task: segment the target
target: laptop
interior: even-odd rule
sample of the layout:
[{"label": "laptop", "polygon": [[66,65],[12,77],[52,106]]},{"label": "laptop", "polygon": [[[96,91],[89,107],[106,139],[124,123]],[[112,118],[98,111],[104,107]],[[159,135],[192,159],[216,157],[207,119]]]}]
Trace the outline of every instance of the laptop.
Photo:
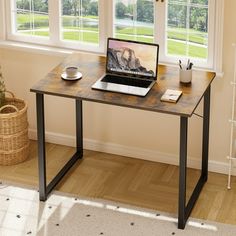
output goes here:
[{"label": "laptop", "polygon": [[157,79],[158,66],[159,44],[138,42],[134,41],[117,39],[113,38],[108,38],[107,45],[106,70],[106,74],[101,77],[96,83],[92,85],[92,89],[102,90],[116,92],[128,94],[141,96],[145,96],[151,90],[152,86],[156,83]]}]

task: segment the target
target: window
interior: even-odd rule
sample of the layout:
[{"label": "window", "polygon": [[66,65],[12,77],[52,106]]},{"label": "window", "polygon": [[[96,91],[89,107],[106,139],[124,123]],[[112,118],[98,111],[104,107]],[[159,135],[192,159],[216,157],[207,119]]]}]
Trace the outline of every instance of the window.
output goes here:
[{"label": "window", "polygon": [[118,38],[147,42],[154,42],[154,0],[142,0],[144,1],[136,0],[115,0],[115,20],[114,22],[115,32],[114,36]]},{"label": "window", "polygon": [[34,1],[30,0],[16,0],[15,3],[15,10],[14,8],[13,13],[15,16],[15,24],[14,31],[20,34],[26,34],[38,36],[48,37],[49,35],[49,25],[48,6],[47,1],[43,0],[38,0]]},{"label": "window", "polygon": [[213,42],[214,36],[214,24],[209,27],[209,23],[215,20],[215,12],[209,9],[210,1],[211,3],[212,9],[216,0],[174,0],[158,1],[158,2],[151,0],[115,0],[115,19],[114,23],[115,31],[114,35],[119,38],[126,39],[131,39],[148,42],[156,42],[160,44],[160,60],[167,62],[173,62],[179,59],[188,57],[193,59],[195,65],[202,66],[212,67],[213,47],[209,47],[209,41]]},{"label": "window", "polygon": [[99,44],[99,30],[98,7],[98,0],[82,0],[78,1],[62,0],[61,5],[62,5],[61,18],[62,40],[69,40]]},{"label": "window", "polygon": [[180,55],[202,59],[208,59],[208,38],[209,34],[208,29],[208,0],[183,0],[179,1],[173,0],[169,0],[168,5],[167,31],[167,51],[169,55]]},{"label": "window", "polygon": [[222,16],[223,0],[166,0],[162,1],[150,0],[9,0],[5,0],[6,6],[7,24],[7,28],[10,29],[7,34],[7,39],[55,46],[105,53],[106,49],[106,38],[109,36],[125,39],[147,42],[157,42],[160,46],[160,53],[159,58],[161,62],[174,63],[183,58],[192,58],[195,66],[203,67],[213,69],[219,64],[222,32],[220,37],[216,24],[223,25],[219,17]]}]

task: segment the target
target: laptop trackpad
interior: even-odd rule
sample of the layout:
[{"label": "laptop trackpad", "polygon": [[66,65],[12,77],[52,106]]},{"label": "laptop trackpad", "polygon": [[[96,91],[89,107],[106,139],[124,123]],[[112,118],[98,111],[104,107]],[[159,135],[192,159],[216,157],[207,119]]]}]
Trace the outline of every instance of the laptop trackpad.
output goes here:
[{"label": "laptop trackpad", "polygon": [[104,90],[118,92],[123,93],[137,95],[141,96],[145,96],[150,89],[151,88],[145,88],[130,86],[120,84],[108,83],[104,82],[106,83],[100,81],[99,85],[97,84],[99,86],[95,86],[93,87],[99,89]]}]

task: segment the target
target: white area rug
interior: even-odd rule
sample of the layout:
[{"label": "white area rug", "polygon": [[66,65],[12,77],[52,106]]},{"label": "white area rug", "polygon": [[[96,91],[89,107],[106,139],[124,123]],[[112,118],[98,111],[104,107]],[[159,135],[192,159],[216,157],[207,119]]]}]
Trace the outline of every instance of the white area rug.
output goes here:
[{"label": "white area rug", "polygon": [[189,220],[185,230],[177,230],[177,220],[175,216],[168,214],[116,203],[102,200],[94,199],[77,198],[54,192],[45,203],[38,201],[38,192],[33,189],[0,184],[0,236],[21,236],[25,235],[56,236],[96,236],[100,235],[109,236],[166,236],[172,235],[179,236],[236,236],[236,227],[234,226],[193,219]]}]

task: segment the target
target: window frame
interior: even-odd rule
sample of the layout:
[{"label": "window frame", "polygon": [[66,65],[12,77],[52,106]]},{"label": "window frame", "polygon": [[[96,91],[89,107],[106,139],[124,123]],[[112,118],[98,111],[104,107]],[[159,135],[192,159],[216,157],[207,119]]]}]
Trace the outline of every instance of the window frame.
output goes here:
[{"label": "window frame", "polygon": [[[168,1],[154,1],[154,42],[160,44],[159,53],[159,59],[160,63],[167,64],[171,64],[175,63],[176,64],[179,60],[186,61],[187,56],[175,55],[167,55],[167,31],[168,23],[167,25],[168,17],[167,19],[168,13]],[[192,63],[200,68],[214,69],[214,40],[216,35],[214,34],[216,26],[215,25],[216,14],[216,10],[215,6],[216,2],[222,0],[209,0],[208,7],[209,11],[208,12],[208,57],[206,60],[198,58],[191,58]],[[113,14],[115,17],[115,0],[113,0]],[[114,31],[114,25],[113,28]]]},{"label": "window frame", "polygon": [[[61,0],[48,0],[49,5],[49,9],[48,13],[49,17],[49,37],[45,37],[28,35],[23,35],[16,32],[15,28],[16,15],[14,12],[16,8],[15,5],[15,0],[11,0],[6,2],[6,8],[7,18],[6,16],[7,39],[13,41],[36,44],[48,46],[59,47],[63,48],[74,49],[84,51],[88,51],[92,52],[101,53],[104,51],[104,41],[102,36],[104,33],[105,25],[104,27],[105,18],[104,20],[105,15],[104,8],[105,0],[99,0],[99,46],[90,43],[86,43],[77,42],[62,40],[60,32],[61,28]],[[37,39],[37,42],[34,41]]]},{"label": "window frame", "polygon": [[[14,32],[15,26],[14,24],[15,20],[15,15],[13,7],[16,0],[0,0],[0,4],[5,4],[5,29],[0,30],[0,35],[6,35],[3,38],[7,40],[56,47],[105,54],[106,52],[106,37],[113,37],[114,30],[115,4],[115,0],[98,0],[99,12],[99,46],[93,44],[61,40],[60,30],[61,24],[61,18],[60,14],[61,6],[61,0],[49,0],[49,38],[39,37],[41,36],[24,35]],[[218,72],[222,72],[222,58],[223,36],[224,0],[209,0],[208,36],[208,57],[207,61],[200,59],[192,59],[194,64],[196,67],[210,70],[214,70]],[[161,64],[175,64],[179,59],[186,60],[186,56],[167,55],[165,52],[167,43],[167,19],[168,1],[155,1],[154,4],[155,17],[154,18],[154,42],[160,44],[160,52],[159,59]],[[38,42],[34,42],[36,38]]]},{"label": "window frame", "polygon": [[26,35],[18,34],[16,31],[15,22],[16,19],[14,11],[16,9],[15,5],[15,0],[8,0],[10,1],[6,1],[6,26],[7,32],[6,30],[7,35],[7,39],[10,40],[14,41],[23,42],[35,43],[35,39],[37,39],[37,44],[46,45],[50,45],[50,41],[49,37],[48,39],[44,37],[38,36]]},{"label": "window frame", "polygon": [[[194,65],[197,65],[197,67],[206,68],[213,68],[214,59],[214,40],[215,34],[214,36],[215,27],[215,23],[214,25],[215,19],[215,2],[219,0],[208,0],[208,10],[209,8],[208,15],[208,57],[206,60],[198,58],[191,58],[191,62],[192,61]],[[187,56],[169,55],[167,55],[167,33],[166,35],[167,29],[167,22],[168,20],[166,16],[167,16],[168,7],[166,5],[165,12],[165,23],[163,24],[165,29],[165,32],[161,32],[161,34],[165,37],[162,41],[164,46],[163,47],[165,51],[161,56],[161,60],[166,62],[167,63],[173,63],[173,61],[174,61],[178,62],[179,60],[186,61]]]},{"label": "window frame", "polygon": [[6,29],[5,18],[6,20],[5,11],[5,2],[4,0],[0,0],[0,40],[5,40],[6,38]]}]

